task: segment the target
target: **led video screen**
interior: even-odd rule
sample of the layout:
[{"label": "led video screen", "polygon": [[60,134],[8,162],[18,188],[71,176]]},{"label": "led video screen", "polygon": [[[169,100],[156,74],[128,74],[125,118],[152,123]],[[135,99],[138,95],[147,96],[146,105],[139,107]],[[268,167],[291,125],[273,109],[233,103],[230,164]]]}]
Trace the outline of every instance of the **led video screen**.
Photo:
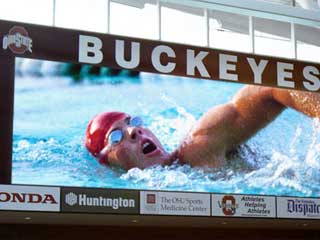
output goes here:
[{"label": "led video screen", "polygon": [[[1,27],[4,36],[2,54],[15,55],[11,182],[15,184],[25,184],[129,189],[251,194],[285,196],[320,197],[319,115],[320,94],[319,64],[296,62],[290,60],[236,53],[189,46],[113,36],[108,38],[103,35],[57,29],[45,35],[36,27],[17,27],[6,22]],[[58,33],[57,41],[49,39]]]},{"label": "led video screen", "polygon": [[[13,147],[13,183],[24,183],[69,186],[193,191],[302,196],[319,196],[319,156],[317,148],[319,144],[319,120],[308,116],[302,112],[309,114],[318,114],[319,110],[308,112],[309,108],[318,107],[312,101],[318,102],[318,96],[304,92],[290,91],[281,89],[222,82],[217,82],[148,73],[133,73],[125,70],[113,73],[108,68],[24,59],[16,59]],[[296,109],[284,107],[282,101],[288,95],[297,100]],[[94,154],[102,152],[107,147],[109,156],[100,158]],[[271,99],[271,94],[275,95],[279,99]],[[103,137],[96,131],[102,131]]]}]

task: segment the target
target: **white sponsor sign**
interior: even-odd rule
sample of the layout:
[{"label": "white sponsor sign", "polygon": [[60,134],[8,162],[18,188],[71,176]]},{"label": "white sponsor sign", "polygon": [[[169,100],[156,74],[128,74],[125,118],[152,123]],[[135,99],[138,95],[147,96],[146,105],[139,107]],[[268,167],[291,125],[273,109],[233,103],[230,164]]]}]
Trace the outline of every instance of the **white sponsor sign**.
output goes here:
[{"label": "white sponsor sign", "polygon": [[56,187],[43,187],[33,186],[11,185],[0,185],[0,210],[12,210],[35,211],[52,211],[56,212],[60,211],[60,188]]},{"label": "white sponsor sign", "polygon": [[284,197],[277,197],[277,214],[279,218],[315,218],[319,219],[320,217],[320,199],[312,198],[306,198]]},{"label": "white sponsor sign", "polygon": [[275,197],[267,196],[244,195],[212,194],[212,216],[222,216],[253,217],[258,217],[275,218],[276,214],[276,208],[275,201],[276,201]]},{"label": "white sponsor sign", "polygon": [[196,216],[210,216],[210,194],[192,193],[161,192],[141,191],[140,194],[140,213],[143,214],[168,215],[173,215]]}]

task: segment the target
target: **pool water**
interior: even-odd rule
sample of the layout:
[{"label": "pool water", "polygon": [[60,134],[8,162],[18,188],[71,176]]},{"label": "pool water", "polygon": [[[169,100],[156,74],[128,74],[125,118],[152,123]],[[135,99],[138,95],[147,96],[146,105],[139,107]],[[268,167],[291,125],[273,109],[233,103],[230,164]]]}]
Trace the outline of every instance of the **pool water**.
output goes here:
[{"label": "pool water", "polygon": [[75,82],[71,77],[48,74],[40,76],[24,74],[15,76],[14,136],[13,141],[13,183],[68,186],[161,190],[205,192],[259,194],[320,197],[320,123],[318,119],[311,119],[290,109],[286,110],[272,123],[247,142],[226,166],[216,169],[192,168],[188,165],[156,166],[143,170],[135,168],[128,171],[113,169],[100,165],[96,161],[88,152],[84,146],[84,138],[86,127],[90,119],[99,112],[117,110],[140,116],[144,119],[144,124],[157,135],[168,151],[174,150],[180,143],[188,131],[202,114],[213,106],[227,102],[244,85],[237,84],[143,73],[138,77],[129,77],[125,75],[113,77],[103,76],[85,77]]}]

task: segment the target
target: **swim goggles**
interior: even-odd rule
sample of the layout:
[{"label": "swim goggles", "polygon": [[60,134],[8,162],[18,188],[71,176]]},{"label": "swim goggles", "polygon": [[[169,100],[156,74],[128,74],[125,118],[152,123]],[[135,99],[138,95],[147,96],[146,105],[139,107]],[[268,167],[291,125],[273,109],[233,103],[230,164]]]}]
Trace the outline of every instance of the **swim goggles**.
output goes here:
[{"label": "swim goggles", "polygon": [[[111,146],[113,146],[120,143],[123,139],[124,135],[124,133],[123,129],[116,129],[112,131],[111,131],[109,135],[108,136],[108,144],[102,149],[98,155],[98,156],[103,157],[104,157],[109,150]],[[143,124],[143,122],[141,117],[136,116],[131,118],[128,121],[128,126],[135,127],[141,127]]]}]

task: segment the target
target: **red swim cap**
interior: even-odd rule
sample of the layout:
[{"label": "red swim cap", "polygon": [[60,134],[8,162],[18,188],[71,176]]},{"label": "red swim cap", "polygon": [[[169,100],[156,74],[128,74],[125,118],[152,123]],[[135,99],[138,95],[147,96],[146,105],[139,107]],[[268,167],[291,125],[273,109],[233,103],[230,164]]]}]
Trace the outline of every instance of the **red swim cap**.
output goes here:
[{"label": "red swim cap", "polygon": [[[105,136],[114,122],[123,118],[126,114],[122,112],[105,112],[97,115],[89,122],[86,132],[86,136],[85,143],[86,147],[91,154],[96,157],[107,144],[107,140]],[[99,162],[103,164],[108,164],[107,157],[103,159],[99,159]]]}]

